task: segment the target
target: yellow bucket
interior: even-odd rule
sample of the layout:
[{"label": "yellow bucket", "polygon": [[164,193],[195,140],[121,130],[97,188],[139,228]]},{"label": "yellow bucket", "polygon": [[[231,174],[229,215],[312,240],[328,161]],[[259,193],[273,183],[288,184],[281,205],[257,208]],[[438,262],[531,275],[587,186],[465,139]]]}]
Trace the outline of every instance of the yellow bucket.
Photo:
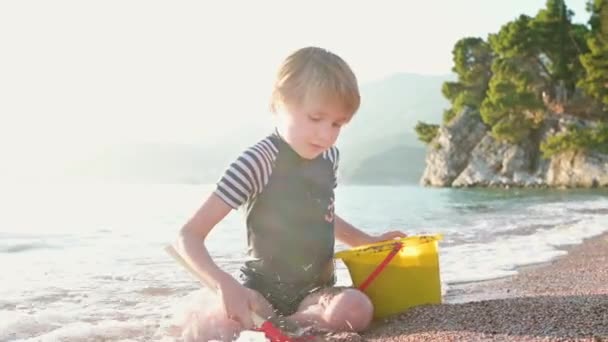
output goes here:
[{"label": "yellow bucket", "polygon": [[426,235],[412,236],[400,239],[365,245],[336,253],[335,257],[342,260],[348,269],[354,286],[359,287],[385,259],[394,248],[396,242],[402,242],[402,247],[394,257],[369,285],[364,291],[369,297],[374,305],[374,319],[383,318],[395,314],[403,312],[409,308],[424,304],[441,304],[441,289],[439,269],[438,242],[443,236],[438,235]]}]

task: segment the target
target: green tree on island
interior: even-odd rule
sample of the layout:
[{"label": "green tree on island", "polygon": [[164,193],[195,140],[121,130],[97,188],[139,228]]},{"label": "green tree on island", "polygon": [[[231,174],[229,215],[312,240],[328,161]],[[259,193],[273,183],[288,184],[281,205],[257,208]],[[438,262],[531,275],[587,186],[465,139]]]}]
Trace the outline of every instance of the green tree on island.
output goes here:
[{"label": "green tree on island", "polygon": [[491,127],[493,135],[498,139],[516,143],[527,136],[536,125],[539,114],[544,108],[541,97],[542,92],[549,87],[552,82],[547,60],[540,49],[539,38],[532,26],[533,19],[528,16],[522,15],[517,19],[504,25],[497,34],[491,34],[488,39],[496,57],[492,65],[493,75],[485,98],[480,109],[482,120]]},{"label": "green tree on island", "polygon": [[443,95],[452,102],[452,107],[445,112],[444,117],[444,122],[449,122],[456,114],[462,110],[465,106],[478,109],[483,101],[488,87],[488,83],[492,75],[491,70],[491,65],[493,57],[493,53],[490,47],[486,42],[479,38],[470,37],[459,40],[456,44],[453,50],[453,56],[454,66],[452,69],[457,75],[459,79],[455,82],[447,82],[443,84],[442,91]]},{"label": "green tree on island", "polygon": [[[589,26],[571,22],[574,14],[567,6],[564,0],[547,0],[546,6],[533,17],[523,15],[503,25],[498,32],[489,35],[487,41],[480,38],[469,37],[459,40],[452,51],[454,64],[453,70],[457,76],[457,82],[444,82],[442,92],[452,105],[444,114],[444,124],[448,122],[466,107],[478,110],[483,122],[489,126],[494,137],[499,140],[517,143],[533,134],[551,113],[566,113],[577,100],[590,108],[590,103],[599,103],[603,105],[598,116],[608,121],[608,32],[608,0],[590,0],[587,7],[590,13]],[[608,140],[606,123],[593,128],[573,128],[566,133],[555,136],[541,144],[545,157],[566,150],[591,149],[605,150]],[[430,142],[439,130],[435,125],[419,122],[416,128],[420,141]],[[584,115],[573,111],[571,115]]]},{"label": "green tree on island", "polygon": [[428,144],[432,141],[437,134],[439,127],[439,125],[433,124],[429,124],[422,122],[418,122],[416,126],[415,127],[415,131],[417,132],[419,140]]},{"label": "green tree on island", "polygon": [[594,99],[602,103],[604,112],[608,112],[608,0],[596,0],[587,4],[592,16],[589,21],[592,32],[587,42],[590,50],[587,54],[582,55],[580,59],[587,73],[580,80],[578,84],[583,89]]},{"label": "green tree on island", "polygon": [[551,86],[555,89],[560,87],[558,96],[561,96],[560,101],[566,101],[574,92],[578,78],[582,77],[584,70],[579,60],[579,56],[588,51],[585,41],[588,31],[584,25],[577,25],[572,23],[573,12],[569,10],[563,0],[548,0],[546,8],[539,11],[537,15],[531,23],[533,31],[537,38],[541,55],[546,57],[549,63],[547,67],[549,70],[552,82]]}]

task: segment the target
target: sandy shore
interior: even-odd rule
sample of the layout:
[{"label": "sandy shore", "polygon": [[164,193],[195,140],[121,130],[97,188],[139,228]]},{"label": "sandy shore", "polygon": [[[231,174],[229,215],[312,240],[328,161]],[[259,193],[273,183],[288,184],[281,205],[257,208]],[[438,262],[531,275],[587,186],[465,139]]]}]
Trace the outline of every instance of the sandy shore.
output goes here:
[{"label": "sandy shore", "polygon": [[445,304],[419,307],[381,322],[364,334],[344,334],[326,337],[330,341],[548,341],[608,341],[608,234],[586,240],[583,244],[568,248],[568,254],[549,263],[521,268],[517,276],[485,282],[457,285],[446,295]]}]

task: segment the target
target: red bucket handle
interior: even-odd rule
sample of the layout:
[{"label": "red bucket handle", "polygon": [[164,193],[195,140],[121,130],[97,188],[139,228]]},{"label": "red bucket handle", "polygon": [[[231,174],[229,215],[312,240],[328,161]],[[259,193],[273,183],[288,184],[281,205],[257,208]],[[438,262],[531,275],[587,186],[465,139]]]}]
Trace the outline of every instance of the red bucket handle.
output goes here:
[{"label": "red bucket handle", "polygon": [[403,242],[396,242],[393,248],[385,258],[376,268],[365,280],[358,288],[361,291],[365,291],[373,281],[385,268],[401,249],[403,246]]}]

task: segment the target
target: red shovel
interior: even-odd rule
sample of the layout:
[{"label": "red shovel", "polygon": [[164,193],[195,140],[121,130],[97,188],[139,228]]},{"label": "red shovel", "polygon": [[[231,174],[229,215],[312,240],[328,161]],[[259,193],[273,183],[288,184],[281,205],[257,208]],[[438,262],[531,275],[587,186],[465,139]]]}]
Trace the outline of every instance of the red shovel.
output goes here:
[{"label": "red shovel", "polygon": [[[295,339],[285,334],[279,329],[273,325],[270,321],[266,320],[255,313],[256,312],[251,311],[251,318],[255,326],[257,331],[263,332],[268,339],[272,342],[294,342],[300,339]],[[194,276],[199,280],[204,283],[206,282],[204,278],[182,258],[176,250],[171,246],[167,246],[165,249],[168,254],[169,254],[179,263],[185,268]]]}]

